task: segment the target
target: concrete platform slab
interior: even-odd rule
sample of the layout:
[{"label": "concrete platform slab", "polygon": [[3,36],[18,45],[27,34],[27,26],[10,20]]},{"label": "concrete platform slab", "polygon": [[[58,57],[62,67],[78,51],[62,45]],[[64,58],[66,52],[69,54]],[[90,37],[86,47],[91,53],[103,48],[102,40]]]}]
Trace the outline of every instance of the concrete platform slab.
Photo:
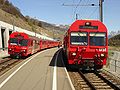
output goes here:
[{"label": "concrete platform slab", "polygon": [[0,58],[1,58],[9,56],[8,51],[6,50],[2,51],[4,50],[0,50]]},{"label": "concrete platform slab", "polygon": [[[53,48],[41,52],[36,55],[36,56],[34,55],[25,60],[13,68],[2,76],[0,78],[0,90],[74,90],[71,87],[71,83],[70,85],[68,77],[64,69],[64,66],[61,60],[61,54],[55,51],[59,50],[57,48]],[[56,73],[54,76],[54,67],[57,67],[56,68]],[[56,83],[54,85],[54,79],[56,79]],[[57,63],[56,66],[55,66],[55,62]],[[53,88],[56,87],[56,89]],[[57,58],[56,56],[57,54]]]}]

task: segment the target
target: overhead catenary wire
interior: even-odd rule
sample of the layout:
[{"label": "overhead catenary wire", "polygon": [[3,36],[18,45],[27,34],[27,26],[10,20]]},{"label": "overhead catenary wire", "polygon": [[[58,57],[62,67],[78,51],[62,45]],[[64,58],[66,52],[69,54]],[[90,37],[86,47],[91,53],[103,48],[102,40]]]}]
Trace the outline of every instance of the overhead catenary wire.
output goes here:
[{"label": "overhead catenary wire", "polygon": [[[81,19],[88,19],[88,18],[92,18],[92,19],[98,19],[98,14],[97,14],[98,12],[97,11],[98,10],[98,7],[95,8],[95,9],[92,9],[88,7],[80,7],[79,12],[80,14],[79,15]],[[92,5],[99,6],[99,4],[97,3],[97,4],[95,4],[96,2],[94,0],[92,1],[91,0],[85,0],[81,2],[82,5],[85,5],[88,6],[91,5],[92,6]],[[90,4],[94,2],[94,4]],[[95,15],[97,15],[95,16]],[[98,1],[97,1],[98,2]],[[89,13],[88,13],[89,12]],[[92,16],[91,15],[92,15]],[[93,16],[94,15],[94,16]],[[91,16],[91,17],[90,16]]]},{"label": "overhead catenary wire", "polygon": [[[85,18],[88,14],[87,15],[88,9],[88,7],[82,7],[81,12],[82,13],[86,16],[84,16]],[[83,3],[83,4],[88,5],[90,3],[86,1],[88,1],[89,0],[85,0]],[[82,17],[84,20],[83,16]]]},{"label": "overhead catenary wire", "polygon": [[[81,19],[83,19],[83,17],[85,17],[87,14],[86,13],[89,12],[87,11],[87,7],[80,7],[79,12],[80,13],[79,16]],[[85,0],[81,2],[81,5],[89,6],[89,5],[87,5],[89,3],[88,0]],[[83,15],[83,14],[85,14]],[[85,16],[84,15],[85,15]]]},{"label": "overhead catenary wire", "polygon": [[[83,0],[85,1],[81,0],[80,0],[76,6],[74,12],[73,17],[76,18],[76,16],[80,15],[78,16],[82,19],[84,18],[82,17],[87,17],[88,14],[87,13],[88,11],[88,6],[91,6],[90,1],[91,0]],[[77,10],[78,6],[81,6],[78,12]],[[85,6],[85,7],[81,7],[84,6]],[[73,3],[73,5],[74,5],[74,4]],[[79,15],[79,13],[80,13],[80,14]],[[87,6],[87,7],[86,7],[86,6]]]},{"label": "overhead catenary wire", "polygon": [[[87,18],[91,18],[95,13],[98,9],[97,6],[94,10]],[[98,18],[97,15],[96,17]]]},{"label": "overhead catenary wire", "polygon": [[76,16],[76,12],[78,7],[82,1],[83,0],[79,0],[79,1],[74,10],[73,16]]},{"label": "overhead catenary wire", "polygon": [[[97,9],[99,6],[99,0],[81,0],[77,1],[79,0],[75,1],[77,0],[72,0],[73,2],[73,4],[63,4],[63,6],[71,6],[75,8],[72,9],[73,13],[71,21],[72,20],[78,19],[78,15],[79,17],[79,19],[89,19],[87,18],[91,19],[89,18],[94,19],[98,19],[99,15],[98,17],[99,11],[98,13]],[[93,9],[95,6],[97,8]],[[77,8],[80,6],[80,9]],[[91,7],[93,8],[91,10],[90,6]]]}]

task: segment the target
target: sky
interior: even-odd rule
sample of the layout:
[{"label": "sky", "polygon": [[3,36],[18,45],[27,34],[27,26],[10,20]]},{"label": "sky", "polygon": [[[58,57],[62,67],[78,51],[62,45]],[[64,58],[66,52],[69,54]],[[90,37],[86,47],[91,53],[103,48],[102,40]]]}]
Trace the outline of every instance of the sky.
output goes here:
[{"label": "sky", "polygon": [[[98,4],[99,6],[99,0],[9,0],[14,6],[18,7],[24,16],[28,15],[29,16],[46,22],[54,24],[68,24],[68,25],[72,24],[75,20],[75,13],[79,14],[78,15],[78,19],[99,19],[99,9]],[[106,26],[107,27],[109,32],[114,31],[120,30],[120,0],[104,0],[103,5],[103,22]],[[70,4],[78,5],[76,4],[83,5],[87,5],[85,6],[65,6],[61,5],[64,3],[66,5],[72,5]],[[90,6],[93,2],[96,6]]]}]

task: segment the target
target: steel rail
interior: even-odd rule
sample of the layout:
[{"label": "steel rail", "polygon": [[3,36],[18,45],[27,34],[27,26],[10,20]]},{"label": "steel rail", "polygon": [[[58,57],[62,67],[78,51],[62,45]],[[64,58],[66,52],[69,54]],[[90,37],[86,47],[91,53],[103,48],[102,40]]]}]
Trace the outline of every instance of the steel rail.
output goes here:
[{"label": "steel rail", "polygon": [[105,82],[114,89],[116,90],[120,90],[120,87],[119,87],[111,82],[112,81],[108,80],[96,71],[95,70],[95,74]]},{"label": "steel rail", "polygon": [[6,60],[1,60],[0,62],[0,66],[1,65],[5,63],[11,61],[9,60],[13,60],[10,58]]},{"label": "steel rail", "polygon": [[95,86],[90,82],[89,81],[80,70],[78,71],[81,76],[85,81],[89,87],[93,90],[96,90]]}]

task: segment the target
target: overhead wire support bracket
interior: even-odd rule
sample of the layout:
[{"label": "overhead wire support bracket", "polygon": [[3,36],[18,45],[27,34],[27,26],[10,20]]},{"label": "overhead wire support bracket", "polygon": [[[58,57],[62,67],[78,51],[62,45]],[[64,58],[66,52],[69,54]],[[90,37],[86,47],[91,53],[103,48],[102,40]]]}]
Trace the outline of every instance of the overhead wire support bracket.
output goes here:
[{"label": "overhead wire support bracket", "polygon": [[73,4],[64,4],[63,2],[62,6],[98,6],[100,5],[92,4],[83,5]]}]

